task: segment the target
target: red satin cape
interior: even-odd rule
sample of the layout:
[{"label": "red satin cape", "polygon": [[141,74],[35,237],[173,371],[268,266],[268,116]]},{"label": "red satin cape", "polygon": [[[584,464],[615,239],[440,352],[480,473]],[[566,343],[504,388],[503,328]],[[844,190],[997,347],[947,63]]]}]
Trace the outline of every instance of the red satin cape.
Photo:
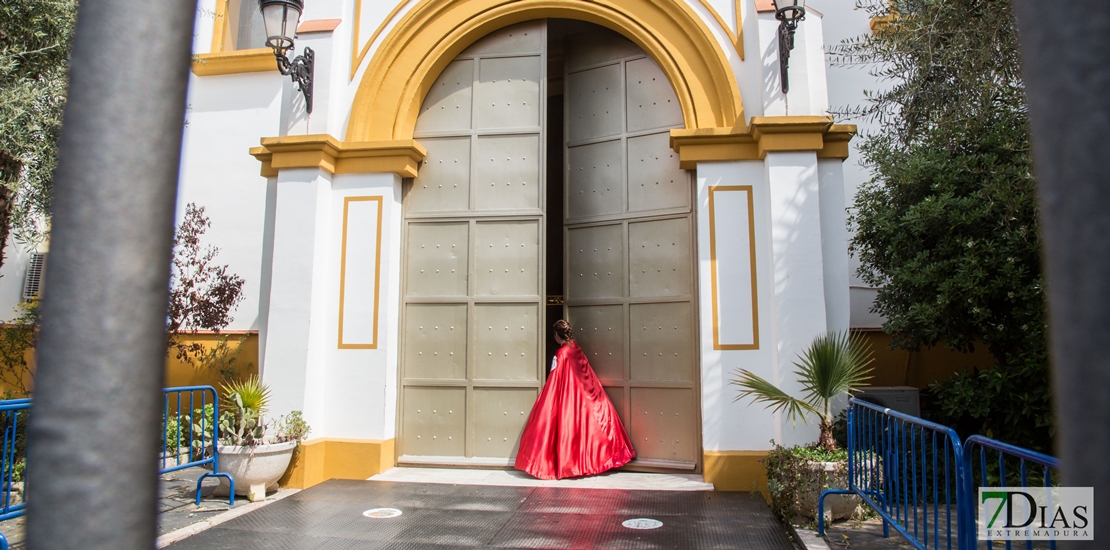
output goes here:
[{"label": "red satin cape", "polygon": [[556,354],[556,364],[532,410],[522,435],[514,467],[541,479],[557,479],[593,475],[624,465],[635,458],[635,451],[616,411],[580,347],[572,340],[560,347]]}]

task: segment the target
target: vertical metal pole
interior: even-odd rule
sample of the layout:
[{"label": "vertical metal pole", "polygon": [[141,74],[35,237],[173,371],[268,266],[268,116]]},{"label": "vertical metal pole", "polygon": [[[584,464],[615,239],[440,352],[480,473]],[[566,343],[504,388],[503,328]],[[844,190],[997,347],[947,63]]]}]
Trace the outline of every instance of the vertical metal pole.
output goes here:
[{"label": "vertical metal pole", "polygon": [[30,423],[27,535],[29,549],[153,549],[156,531],[157,463],[156,458],[166,343],[167,288],[190,50],[196,4],[187,0],[83,0],[80,4],[71,60],[69,91],[55,177],[50,269],[46,275],[34,408]]},{"label": "vertical metal pole", "polygon": [[1047,292],[1057,433],[1057,451],[1062,461],[1063,486],[1094,486],[1095,533],[1101,540],[1069,543],[1068,548],[1105,548],[1110,532],[1110,471],[1106,464],[1110,449],[1110,358],[1110,184],[1110,138],[1110,64],[1105,53],[1110,50],[1110,1],[1086,0],[1064,4],[1039,0],[1014,0],[1020,37],[1032,126],[1033,148],[1038,185]]}]

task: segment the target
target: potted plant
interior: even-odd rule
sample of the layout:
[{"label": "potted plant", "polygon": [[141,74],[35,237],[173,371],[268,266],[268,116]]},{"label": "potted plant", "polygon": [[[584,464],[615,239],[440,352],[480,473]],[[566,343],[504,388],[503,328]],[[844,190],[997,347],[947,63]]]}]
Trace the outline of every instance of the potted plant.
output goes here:
[{"label": "potted plant", "polygon": [[[284,417],[280,417],[274,426],[270,427],[265,418],[266,407],[269,399],[269,388],[252,376],[244,381],[227,383],[223,387],[222,409],[219,421],[220,436],[218,449],[220,471],[228,474],[235,480],[236,495],[246,495],[252,501],[264,499],[267,491],[276,489],[277,483],[288,467],[294,451],[310,429],[301,416],[300,411],[294,411]],[[227,492],[229,487],[222,481],[218,491]]]},{"label": "potted plant", "polygon": [[[843,394],[850,394],[866,384],[870,377],[871,350],[860,338],[844,332],[819,335],[794,364],[799,369],[795,372],[802,387],[803,399],[791,396],[773,384],[746,370],[740,370],[731,383],[741,387],[737,400],[750,396],[753,403],[764,403],[775,412],[785,412],[794,424],[800,418],[807,423],[807,414],[819,417],[819,435],[817,444],[786,449],[778,446],[764,459],[773,506],[783,516],[799,515],[809,518],[816,518],[817,500],[820,492],[829,487],[845,487],[847,483],[847,452],[838,449],[833,434],[834,420],[830,401]],[[826,499],[826,510],[830,510],[834,519],[849,518],[858,504],[857,499],[845,496],[831,496]]]}]

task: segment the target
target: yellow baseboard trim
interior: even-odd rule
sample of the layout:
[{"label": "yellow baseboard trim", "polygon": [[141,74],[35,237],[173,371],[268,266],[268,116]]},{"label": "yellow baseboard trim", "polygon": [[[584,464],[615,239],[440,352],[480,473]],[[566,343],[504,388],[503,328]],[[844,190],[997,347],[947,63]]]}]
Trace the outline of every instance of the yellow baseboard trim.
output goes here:
[{"label": "yellow baseboard trim", "polygon": [[385,441],[330,438],[320,438],[302,443],[294,455],[290,467],[279,482],[284,487],[304,489],[330,479],[350,479],[363,480],[394,467],[394,438]]},{"label": "yellow baseboard trim", "polygon": [[714,485],[715,490],[722,491],[759,491],[768,501],[770,496],[768,490],[766,473],[761,460],[766,457],[769,451],[703,451],[703,465],[705,481]]}]

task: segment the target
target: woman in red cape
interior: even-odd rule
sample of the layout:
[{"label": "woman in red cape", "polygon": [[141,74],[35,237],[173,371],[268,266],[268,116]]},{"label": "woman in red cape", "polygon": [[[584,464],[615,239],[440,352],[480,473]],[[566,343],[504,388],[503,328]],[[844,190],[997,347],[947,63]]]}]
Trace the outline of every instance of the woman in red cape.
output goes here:
[{"label": "woman in red cape", "polygon": [[556,341],[561,345],[556,354],[553,368],[524,428],[514,467],[541,479],[557,479],[593,475],[624,465],[635,458],[635,451],[615,409],[581,349],[573,339],[571,327],[565,320],[558,320],[554,327]]}]

